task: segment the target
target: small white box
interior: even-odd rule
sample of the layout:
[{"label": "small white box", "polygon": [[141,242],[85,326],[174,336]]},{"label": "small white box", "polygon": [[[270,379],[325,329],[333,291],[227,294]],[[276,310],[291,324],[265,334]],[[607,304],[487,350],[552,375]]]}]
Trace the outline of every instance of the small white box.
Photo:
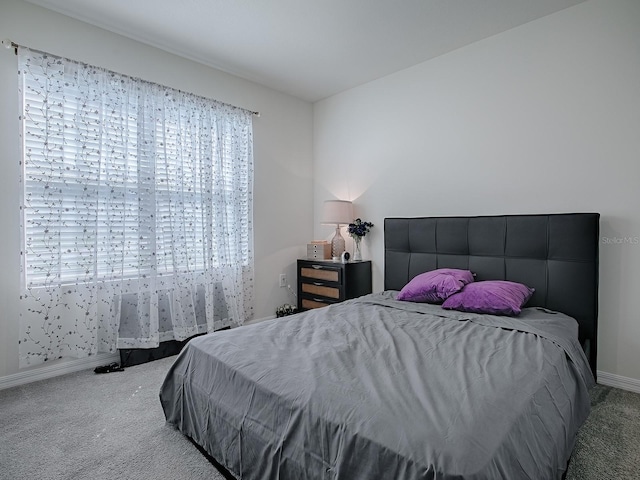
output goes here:
[{"label": "small white box", "polygon": [[307,244],[307,258],[309,259],[322,260],[331,259],[331,244],[325,241],[320,242],[314,242]]}]

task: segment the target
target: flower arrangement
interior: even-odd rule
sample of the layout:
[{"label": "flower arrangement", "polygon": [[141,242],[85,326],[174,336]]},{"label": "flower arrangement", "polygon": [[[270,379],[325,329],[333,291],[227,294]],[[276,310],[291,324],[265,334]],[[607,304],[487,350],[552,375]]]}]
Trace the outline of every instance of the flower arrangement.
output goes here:
[{"label": "flower arrangement", "polygon": [[370,222],[363,221],[359,218],[358,218],[348,225],[348,233],[354,240],[355,251],[354,254],[354,260],[358,261],[362,260],[361,247],[361,241],[363,237],[367,234],[374,225]]},{"label": "flower arrangement", "polygon": [[367,234],[374,225],[370,222],[363,221],[359,218],[358,218],[348,225],[348,232],[351,237],[353,237],[355,241],[358,241]]}]

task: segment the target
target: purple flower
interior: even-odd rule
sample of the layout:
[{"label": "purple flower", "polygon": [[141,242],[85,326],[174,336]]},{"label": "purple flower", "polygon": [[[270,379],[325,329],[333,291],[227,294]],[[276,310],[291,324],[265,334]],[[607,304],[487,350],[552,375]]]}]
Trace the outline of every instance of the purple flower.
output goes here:
[{"label": "purple flower", "polygon": [[359,218],[358,218],[348,225],[348,231],[349,235],[356,239],[360,239],[366,235],[374,225],[370,222],[363,221]]}]

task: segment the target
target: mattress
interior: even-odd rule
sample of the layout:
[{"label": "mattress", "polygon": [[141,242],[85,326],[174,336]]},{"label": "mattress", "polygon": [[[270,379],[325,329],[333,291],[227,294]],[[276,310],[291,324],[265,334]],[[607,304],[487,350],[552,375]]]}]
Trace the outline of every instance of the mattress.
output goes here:
[{"label": "mattress", "polygon": [[239,479],[493,479],[504,478],[561,479],[573,448],[577,430],[590,413],[589,389],[595,382],[578,340],[578,323],[569,316],[539,308],[526,308],[518,318],[473,314],[444,310],[438,306],[397,301],[392,290],[303,313],[191,339],[172,366],[161,388],[160,397],[167,421],[191,438]]}]

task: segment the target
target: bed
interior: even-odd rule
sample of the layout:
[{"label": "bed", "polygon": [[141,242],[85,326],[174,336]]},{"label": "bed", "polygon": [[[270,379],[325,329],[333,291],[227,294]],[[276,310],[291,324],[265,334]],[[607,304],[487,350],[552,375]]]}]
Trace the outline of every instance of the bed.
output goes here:
[{"label": "bed", "polygon": [[[594,385],[596,368],[599,215],[594,213],[460,217],[387,218],[384,225],[385,247],[384,291],[315,310],[191,339],[170,370],[159,392],[166,419],[236,477],[246,479],[550,479],[562,477],[573,449],[576,432],[589,414],[589,388]],[[438,305],[397,301],[397,294],[415,275],[443,267],[472,270],[477,280],[509,280],[535,287],[535,292],[519,317],[507,317],[445,310]]]}]

